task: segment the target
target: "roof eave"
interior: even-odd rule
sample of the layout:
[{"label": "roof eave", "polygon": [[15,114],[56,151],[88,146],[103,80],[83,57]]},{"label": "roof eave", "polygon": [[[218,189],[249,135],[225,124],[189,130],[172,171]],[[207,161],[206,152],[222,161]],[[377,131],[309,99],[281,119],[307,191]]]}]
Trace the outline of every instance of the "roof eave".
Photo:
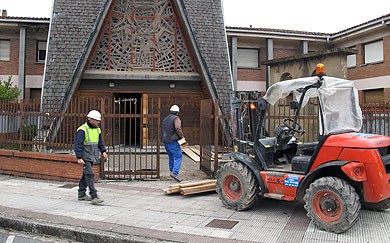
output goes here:
[{"label": "roof eave", "polygon": [[357,33],[365,29],[372,28],[377,28],[385,26],[390,26],[390,16],[386,16],[388,17],[384,17],[375,21],[370,22],[360,25],[354,27],[338,33],[334,34],[331,35],[330,40],[333,40],[350,35]]},{"label": "roof eave", "polygon": [[246,34],[262,35],[271,36],[279,36],[286,37],[305,38],[316,39],[323,40],[327,40],[329,37],[329,35],[319,35],[311,34],[295,33],[291,33],[274,31],[254,30],[236,29],[232,29],[226,28],[226,31],[229,36],[229,32],[233,33],[234,34],[241,34],[239,33]]},{"label": "roof eave", "polygon": [[11,23],[20,23],[37,24],[50,24],[50,19],[48,20],[38,20],[22,19],[1,19],[0,17],[0,22]]}]

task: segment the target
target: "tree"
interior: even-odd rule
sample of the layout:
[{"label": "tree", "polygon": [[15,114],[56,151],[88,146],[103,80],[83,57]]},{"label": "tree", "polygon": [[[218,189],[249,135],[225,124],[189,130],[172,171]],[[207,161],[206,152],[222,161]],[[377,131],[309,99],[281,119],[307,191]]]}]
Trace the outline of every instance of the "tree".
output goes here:
[{"label": "tree", "polygon": [[11,74],[8,78],[8,81],[4,80],[0,80],[0,101],[11,101],[18,97],[21,92],[21,91],[18,90],[17,86],[13,87],[11,85],[11,80],[12,76]]}]

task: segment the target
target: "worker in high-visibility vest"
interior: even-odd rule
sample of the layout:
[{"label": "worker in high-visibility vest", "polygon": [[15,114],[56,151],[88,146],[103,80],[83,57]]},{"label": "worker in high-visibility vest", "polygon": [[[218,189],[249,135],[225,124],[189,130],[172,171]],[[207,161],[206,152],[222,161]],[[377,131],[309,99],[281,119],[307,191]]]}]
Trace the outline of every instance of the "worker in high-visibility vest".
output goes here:
[{"label": "worker in high-visibility vest", "polygon": [[[83,201],[90,201],[94,204],[99,204],[104,201],[98,197],[96,189],[94,185],[94,180],[93,165],[99,163],[99,154],[100,152],[104,161],[107,157],[106,149],[103,142],[101,132],[99,125],[101,121],[101,114],[96,110],[92,110],[87,114],[88,121],[79,127],[77,130],[74,148],[78,163],[83,165],[83,172],[79,184],[78,196],[78,200]],[[90,197],[86,194],[87,186],[89,189]]]}]

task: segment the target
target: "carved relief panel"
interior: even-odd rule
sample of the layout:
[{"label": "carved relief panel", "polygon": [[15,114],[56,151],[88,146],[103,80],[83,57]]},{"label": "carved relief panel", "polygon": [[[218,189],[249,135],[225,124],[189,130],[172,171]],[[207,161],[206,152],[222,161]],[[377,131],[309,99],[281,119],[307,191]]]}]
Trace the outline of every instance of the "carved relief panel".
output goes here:
[{"label": "carved relief panel", "polygon": [[138,70],[147,71],[180,72],[195,72],[192,64],[178,24],[174,14],[169,0],[117,0],[113,10],[110,15],[90,65],[90,69],[110,70],[121,71],[134,71]]}]

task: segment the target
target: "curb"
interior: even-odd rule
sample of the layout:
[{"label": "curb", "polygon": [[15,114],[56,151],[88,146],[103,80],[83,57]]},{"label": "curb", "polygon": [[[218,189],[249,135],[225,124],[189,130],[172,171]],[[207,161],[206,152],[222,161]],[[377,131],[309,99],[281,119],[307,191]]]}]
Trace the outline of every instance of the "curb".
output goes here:
[{"label": "curb", "polygon": [[0,215],[0,228],[10,228],[14,230],[27,232],[39,234],[49,235],[77,241],[82,242],[91,242],[114,243],[118,242],[123,243],[140,243],[163,242],[172,242],[170,241],[150,238],[139,236],[130,235],[104,231],[94,229],[77,227],[66,225],[60,225],[47,222],[43,222],[38,220],[34,220],[29,218]]}]

